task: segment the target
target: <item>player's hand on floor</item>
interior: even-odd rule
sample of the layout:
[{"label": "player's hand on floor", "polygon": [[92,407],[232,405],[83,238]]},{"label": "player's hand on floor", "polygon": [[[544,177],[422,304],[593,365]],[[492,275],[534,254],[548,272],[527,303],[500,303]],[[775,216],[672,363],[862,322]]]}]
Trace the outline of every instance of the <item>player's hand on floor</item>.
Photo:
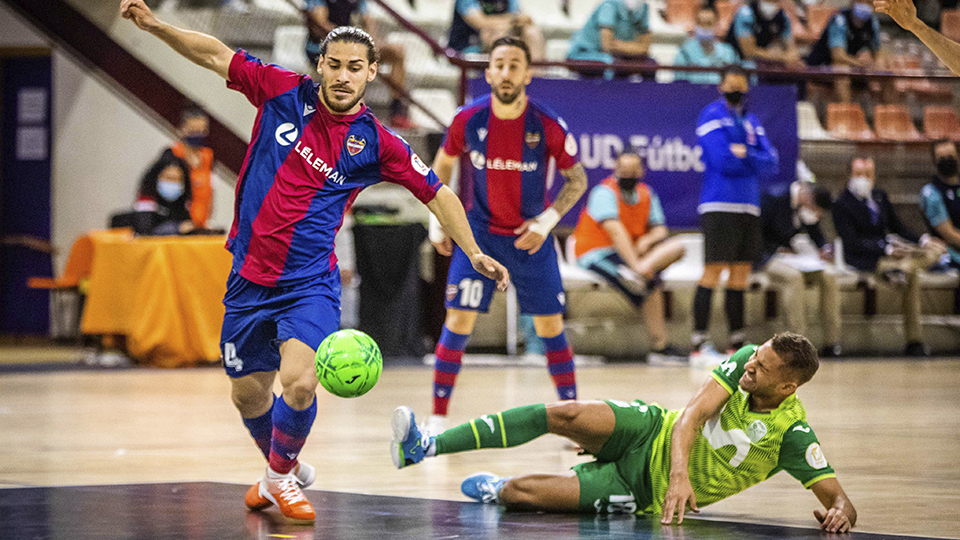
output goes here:
[{"label": "player's hand on floor", "polygon": [[688,478],[683,480],[677,480],[671,479],[664,502],[661,520],[661,524],[669,524],[672,522],[675,512],[677,516],[677,523],[682,524],[686,508],[688,503],[691,511],[698,513],[699,511],[696,505],[696,501],[692,486]]},{"label": "player's hand on floor", "polygon": [[524,250],[531,254],[536,253],[542,246],[548,235],[544,235],[531,229],[531,225],[538,223],[533,219],[524,222],[521,226],[514,230],[515,234],[520,235],[514,244],[517,249]]},{"label": "player's hand on floor", "polygon": [[156,20],[150,8],[145,4],[143,0],[123,0],[120,7],[121,17],[132,20],[140,29],[147,30],[156,24]]},{"label": "player's hand on floor", "polygon": [[506,268],[494,259],[481,253],[474,256],[471,261],[475,270],[487,277],[496,281],[498,290],[505,291],[510,283],[509,273]]},{"label": "player's hand on floor", "polygon": [[833,533],[841,533],[848,532],[851,527],[849,519],[845,513],[841,510],[836,508],[830,508],[825,514],[818,510],[814,510],[814,514],[816,518],[820,523],[821,530]]},{"label": "player's hand on floor", "polygon": [[431,241],[431,243],[434,247],[438,253],[444,256],[451,256],[453,249],[453,243],[451,237],[445,237],[442,241],[436,242]]}]

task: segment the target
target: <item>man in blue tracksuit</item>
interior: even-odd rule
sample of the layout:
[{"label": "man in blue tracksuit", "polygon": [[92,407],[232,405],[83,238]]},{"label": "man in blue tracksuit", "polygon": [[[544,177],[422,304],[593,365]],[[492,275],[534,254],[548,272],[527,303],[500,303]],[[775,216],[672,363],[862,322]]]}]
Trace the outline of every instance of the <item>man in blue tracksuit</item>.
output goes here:
[{"label": "man in blue tracksuit", "polygon": [[705,268],[694,297],[694,332],[692,336],[693,354],[715,350],[706,343],[711,307],[712,293],[724,268],[730,268],[726,286],[725,307],[729,329],[729,346],[736,351],[744,343],[744,293],[752,264],[758,257],[761,246],[760,199],[760,176],[778,172],[778,154],[769,141],[757,118],[745,111],[745,97],[749,89],[747,74],[739,66],[729,66],[721,72],[720,99],[710,104],[701,112],[696,131],[703,154],[705,168],[700,204],[698,208],[705,245]]}]

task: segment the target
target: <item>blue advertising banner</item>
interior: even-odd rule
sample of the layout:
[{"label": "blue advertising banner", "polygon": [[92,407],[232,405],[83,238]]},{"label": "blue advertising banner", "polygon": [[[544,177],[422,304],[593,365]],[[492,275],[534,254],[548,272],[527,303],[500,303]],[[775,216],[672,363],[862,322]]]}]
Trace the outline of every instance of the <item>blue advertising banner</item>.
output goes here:
[{"label": "blue advertising banner", "polygon": [[[578,144],[579,158],[586,170],[592,187],[611,174],[617,153],[630,145],[640,148],[647,172],[645,180],[660,197],[669,227],[690,229],[699,227],[696,209],[699,202],[703,164],[695,130],[701,110],[720,96],[716,87],[681,83],[662,84],[653,82],[607,81],[603,80],[534,79],[527,91],[529,96],[556,112],[566,123]],[[751,88],[747,100],[747,109],[757,116],[780,155],[780,174],[762,180],[762,186],[792,182],[796,175],[795,164],[798,154],[796,111],[797,92],[795,86],[761,86]],[[469,95],[479,96],[489,92],[489,85],[481,78],[470,80]],[[586,200],[585,195],[574,209],[560,222],[573,227]],[[551,200],[562,184],[562,178],[555,174],[550,190]]]}]

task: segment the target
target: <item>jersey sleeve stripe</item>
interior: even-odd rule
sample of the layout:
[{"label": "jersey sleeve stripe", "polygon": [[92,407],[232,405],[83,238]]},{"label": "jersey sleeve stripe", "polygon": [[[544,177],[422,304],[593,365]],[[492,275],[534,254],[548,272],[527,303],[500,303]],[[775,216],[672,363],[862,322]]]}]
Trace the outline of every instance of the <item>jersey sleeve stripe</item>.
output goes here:
[{"label": "jersey sleeve stripe", "polygon": [[803,484],[804,489],[809,489],[812,485],[822,480],[830,478],[836,478],[836,473],[827,473],[817,476]]},{"label": "jersey sleeve stripe", "polygon": [[728,393],[732,395],[734,391],[724,379],[715,373],[711,372],[710,374],[720,385],[726,389]]}]

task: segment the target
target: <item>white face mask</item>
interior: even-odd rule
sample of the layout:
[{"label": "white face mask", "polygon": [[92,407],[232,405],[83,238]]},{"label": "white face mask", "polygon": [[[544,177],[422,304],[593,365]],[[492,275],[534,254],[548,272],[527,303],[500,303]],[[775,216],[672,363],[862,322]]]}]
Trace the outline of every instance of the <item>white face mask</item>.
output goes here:
[{"label": "white face mask", "polygon": [[780,8],[777,3],[772,2],[760,1],[759,4],[759,9],[763,18],[767,20],[771,20],[776,15]]},{"label": "white face mask", "polygon": [[819,222],[819,217],[816,212],[806,207],[800,207],[798,210],[798,216],[802,224],[809,226],[814,225]]},{"label": "white face mask", "polygon": [[848,189],[857,197],[861,199],[869,198],[873,187],[873,182],[868,178],[864,176],[858,176],[850,179],[848,185]]}]

